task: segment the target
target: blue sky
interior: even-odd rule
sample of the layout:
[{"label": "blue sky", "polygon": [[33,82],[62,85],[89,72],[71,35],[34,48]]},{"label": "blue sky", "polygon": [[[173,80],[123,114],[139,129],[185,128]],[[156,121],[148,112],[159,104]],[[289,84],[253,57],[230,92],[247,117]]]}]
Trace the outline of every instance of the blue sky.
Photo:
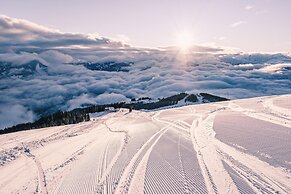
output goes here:
[{"label": "blue sky", "polygon": [[180,33],[186,31],[191,35],[191,39],[194,44],[203,45],[211,45],[229,48],[235,48],[240,51],[251,52],[291,52],[291,29],[290,25],[291,11],[291,1],[287,0],[258,0],[254,1],[248,0],[186,0],[182,1],[174,0],[149,0],[145,1],[137,0],[124,0],[120,1],[106,0],[52,0],[48,1],[30,0],[23,1],[15,0],[4,1],[0,0],[0,14],[27,20],[52,28],[65,32],[86,33],[97,34],[123,40],[134,46],[149,47],[171,46],[176,44],[176,40]]}]

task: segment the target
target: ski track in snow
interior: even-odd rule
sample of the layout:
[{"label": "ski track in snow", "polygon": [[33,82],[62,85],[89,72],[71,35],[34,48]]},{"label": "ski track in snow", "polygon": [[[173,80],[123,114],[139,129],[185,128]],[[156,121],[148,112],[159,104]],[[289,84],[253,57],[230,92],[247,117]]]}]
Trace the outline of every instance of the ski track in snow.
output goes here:
[{"label": "ski track in snow", "polygon": [[41,165],[41,162],[40,161],[36,156],[29,152],[25,153],[26,156],[33,159],[34,162],[37,168],[38,174],[38,185],[35,191],[37,193],[46,194],[48,193],[46,185],[46,181],[45,174]]},{"label": "ski track in snow", "polygon": [[[291,98],[291,95],[258,98],[241,101],[240,100],[202,105],[193,105],[150,112],[133,111],[129,113],[124,109],[98,117],[92,121],[75,125],[48,128],[4,135],[0,139],[1,150],[0,155],[0,193],[114,193],[120,194],[165,193],[218,193],[225,194],[240,193],[244,194],[263,193],[291,193],[291,172],[287,167],[291,165],[290,157],[284,156],[280,157],[280,153],[289,153],[291,137],[291,110],[287,107],[279,106],[277,101],[284,105],[283,99]],[[248,116],[257,127],[265,126],[265,128],[251,129],[257,132],[252,135],[259,141],[248,145],[243,142],[252,142],[250,138],[251,133],[241,133],[244,129],[240,123],[240,119],[246,122]],[[20,161],[28,162],[27,168],[31,169],[36,175],[28,176],[27,171],[17,169]],[[15,184],[8,172],[15,172],[24,173]],[[276,135],[276,130],[281,130],[278,139],[284,140],[284,145],[277,144],[272,136]],[[235,125],[224,119],[228,115],[236,120],[231,120]],[[237,134],[241,135],[241,141],[230,142],[238,138]],[[218,125],[225,121],[230,123],[226,125]],[[256,146],[257,152],[252,151],[252,146]],[[218,128],[219,126],[228,127],[227,130]],[[59,146],[66,147],[63,149],[55,150]],[[266,129],[272,127],[267,134]],[[239,113],[245,117],[238,117]]]}]

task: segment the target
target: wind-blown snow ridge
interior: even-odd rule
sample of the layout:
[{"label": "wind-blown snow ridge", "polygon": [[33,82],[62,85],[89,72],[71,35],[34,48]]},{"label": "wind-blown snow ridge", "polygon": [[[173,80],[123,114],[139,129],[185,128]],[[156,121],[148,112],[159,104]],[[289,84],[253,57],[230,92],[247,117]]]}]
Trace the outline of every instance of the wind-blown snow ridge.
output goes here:
[{"label": "wind-blown snow ridge", "polygon": [[192,105],[150,112],[134,111],[130,112],[124,109],[97,117],[88,122],[72,125],[17,132],[0,136],[0,193],[149,193],[278,193],[291,193],[291,114],[290,103],[291,95],[281,95],[198,105]]}]

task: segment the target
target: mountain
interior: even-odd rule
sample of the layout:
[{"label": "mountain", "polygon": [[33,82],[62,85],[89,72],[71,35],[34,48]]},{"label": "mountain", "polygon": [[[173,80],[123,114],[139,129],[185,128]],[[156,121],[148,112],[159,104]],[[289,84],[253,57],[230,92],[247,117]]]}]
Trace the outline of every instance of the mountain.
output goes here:
[{"label": "mountain", "polygon": [[88,62],[76,63],[71,63],[74,65],[81,65],[85,67],[90,70],[95,71],[101,71],[118,72],[120,71],[127,72],[129,71],[127,67],[131,66],[134,63],[130,62],[121,62],[107,61],[109,62],[97,63]]},{"label": "mountain", "polygon": [[10,62],[1,62],[0,60],[0,78],[11,77],[26,78],[30,76],[41,75],[46,74],[47,72],[47,66],[36,60],[33,60],[29,62],[24,64],[14,64]]},{"label": "mountain", "polygon": [[33,122],[18,124],[14,126],[3,129],[5,130],[0,130],[0,134],[10,133],[20,131],[40,128],[53,126],[57,126],[71,124],[75,124],[80,122],[89,121],[90,119],[89,113],[94,113],[99,112],[106,111],[109,107],[115,109],[124,108],[138,110],[150,110],[159,109],[164,107],[168,108],[172,107],[183,106],[191,104],[199,104],[203,103],[224,101],[228,100],[228,99],[206,93],[194,94],[181,93],[176,95],[156,100],[154,100],[148,97],[143,97],[136,99],[132,99],[130,103],[122,102],[112,104],[98,105],[93,105],[82,108],[78,108],[71,111],[61,111],[54,113],[50,115],[44,116]]},{"label": "mountain", "polygon": [[[72,125],[45,128],[0,135],[0,193],[132,193],[136,194],[149,193],[216,193],[220,194],[229,193],[290,193],[291,161],[291,108],[290,95],[271,96],[203,104],[196,104],[151,111],[120,109],[113,111],[109,109],[88,121]],[[196,101],[203,96],[207,96],[207,102],[215,98],[204,94],[192,95],[182,93],[157,101],[161,103],[165,101],[181,103],[186,99]],[[146,96],[136,100],[151,101]]]}]

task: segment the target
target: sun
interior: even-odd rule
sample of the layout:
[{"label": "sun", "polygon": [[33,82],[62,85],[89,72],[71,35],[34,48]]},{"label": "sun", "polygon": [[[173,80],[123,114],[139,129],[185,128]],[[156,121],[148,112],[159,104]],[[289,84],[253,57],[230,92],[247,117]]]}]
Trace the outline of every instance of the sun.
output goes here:
[{"label": "sun", "polygon": [[180,32],[177,35],[176,40],[176,44],[180,49],[181,51],[185,52],[189,51],[189,50],[193,45],[193,36],[191,32],[186,30],[184,30]]}]

